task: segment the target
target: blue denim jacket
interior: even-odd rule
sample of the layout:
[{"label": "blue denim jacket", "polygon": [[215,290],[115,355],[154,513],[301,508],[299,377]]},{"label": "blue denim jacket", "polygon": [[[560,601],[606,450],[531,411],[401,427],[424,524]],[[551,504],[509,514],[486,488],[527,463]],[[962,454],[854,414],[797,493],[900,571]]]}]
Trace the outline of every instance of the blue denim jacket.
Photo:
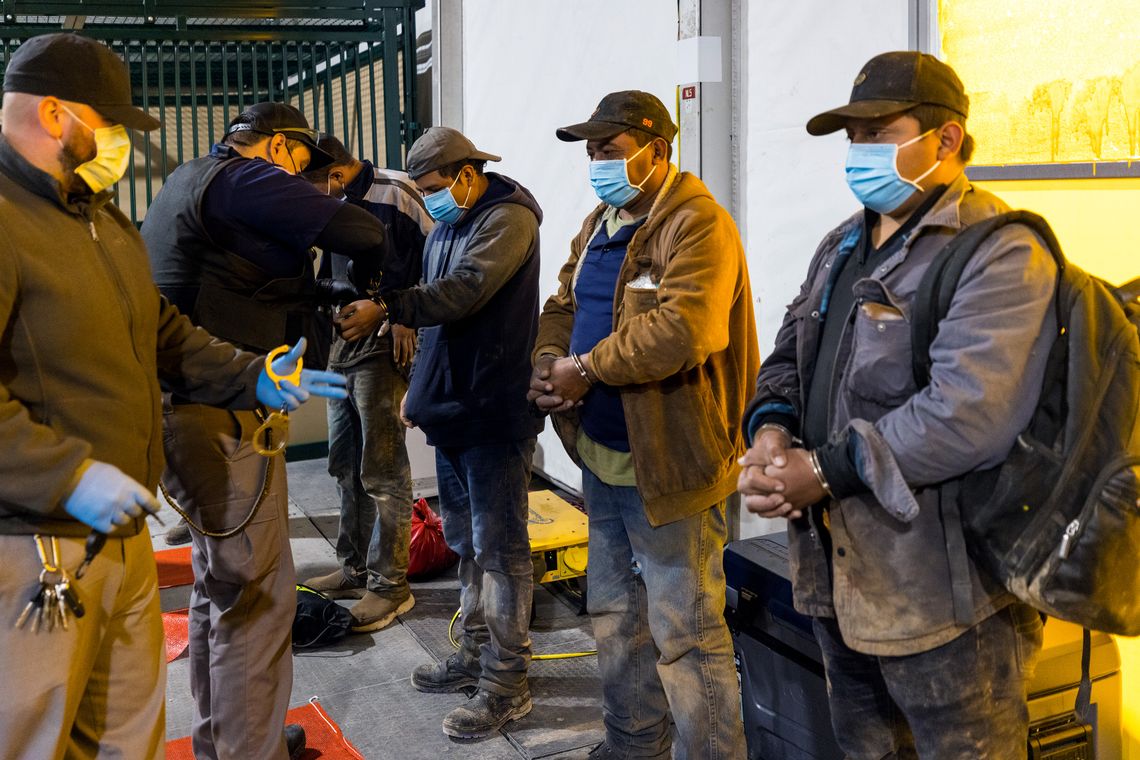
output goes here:
[{"label": "blue denim jacket", "polygon": [[824,317],[847,320],[832,381],[830,436],[854,436],[856,466],[869,491],[831,503],[827,511],[833,546],[831,558],[825,555],[817,526],[806,516],[789,524],[795,605],[804,614],[836,617],[848,646],[871,655],[901,655],[926,651],[949,641],[1012,600],[1000,585],[969,563],[973,616],[969,624],[956,623],[951,591],[949,563],[936,483],[1002,462],[1032,414],[1040,392],[1045,362],[1056,331],[1052,302],[1057,272],[1053,259],[1034,234],[1019,225],[1003,228],[984,243],[964,272],[949,311],[931,348],[932,381],[920,391],[912,380],[911,325],[916,289],[931,260],[961,228],[1009,209],[999,198],[971,186],[963,173],[911,232],[903,247],[855,285],[854,315],[826,314],[832,273],[841,257],[849,255],[861,238],[863,213],[856,214],[826,236],[810,264],[808,276],[786,314],[772,354],[763,364],[746,421],[768,409],[797,416],[814,367]]}]

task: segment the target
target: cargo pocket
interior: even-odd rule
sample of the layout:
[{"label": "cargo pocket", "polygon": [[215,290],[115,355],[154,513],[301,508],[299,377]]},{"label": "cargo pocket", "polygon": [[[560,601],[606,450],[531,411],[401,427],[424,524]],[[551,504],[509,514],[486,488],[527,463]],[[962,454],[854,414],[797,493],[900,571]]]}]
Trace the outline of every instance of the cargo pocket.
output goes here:
[{"label": "cargo pocket", "polygon": [[848,394],[858,399],[871,402],[883,411],[898,406],[916,391],[913,380],[912,361],[911,324],[904,308],[880,282],[865,280],[856,284],[857,303],[853,325],[853,338],[848,366],[844,376],[843,387]]}]

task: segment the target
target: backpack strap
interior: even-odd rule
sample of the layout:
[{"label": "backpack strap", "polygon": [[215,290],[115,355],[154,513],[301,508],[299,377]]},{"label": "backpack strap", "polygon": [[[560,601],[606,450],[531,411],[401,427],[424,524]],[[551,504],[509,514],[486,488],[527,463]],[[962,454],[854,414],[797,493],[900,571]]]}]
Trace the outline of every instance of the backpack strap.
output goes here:
[{"label": "backpack strap", "polygon": [[939,323],[946,317],[963,271],[983,241],[999,229],[1010,224],[1020,224],[1028,227],[1040,236],[1057,262],[1059,272],[1064,270],[1065,262],[1060,245],[1048,224],[1042,217],[1029,211],[1019,210],[1001,214],[968,226],[948,242],[931,263],[920,282],[914,301],[915,307],[911,325],[912,345],[912,371],[917,388],[922,388],[929,384],[932,362],[929,351],[938,332]]},{"label": "backpack strap", "polygon": [[1088,722],[1088,715],[1090,707],[1092,685],[1090,673],[1091,657],[1091,631],[1087,627],[1083,629],[1081,667],[1081,679],[1076,698],[1074,711],[1078,719],[1082,722]]},{"label": "backpack strap", "polygon": [[958,625],[967,626],[973,622],[973,597],[968,555],[959,504],[960,480],[952,479],[941,485],[938,490],[940,515],[943,526],[945,544],[947,551],[951,584],[951,597],[955,621]]},{"label": "backpack strap", "polygon": [[[921,389],[930,383],[932,364],[930,349],[938,332],[939,323],[946,317],[963,271],[983,242],[998,229],[1010,224],[1023,224],[1039,234],[1057,261],[1059,269],[1063,269],[1064,261],[1059,244],[1047,222],[1038,215],[1025,211],[1010,211],[968,226],[949,241],[935,257],[921,279],[914,301],[915,306],[911,325],[912,347],[912,370],[916,386]],[[956,624],[969,625],[973,617],[972,587],[966,541],[959,507],[960,479],[952,479],[939,486],[939,506],[949,564],[953,608]]]}]

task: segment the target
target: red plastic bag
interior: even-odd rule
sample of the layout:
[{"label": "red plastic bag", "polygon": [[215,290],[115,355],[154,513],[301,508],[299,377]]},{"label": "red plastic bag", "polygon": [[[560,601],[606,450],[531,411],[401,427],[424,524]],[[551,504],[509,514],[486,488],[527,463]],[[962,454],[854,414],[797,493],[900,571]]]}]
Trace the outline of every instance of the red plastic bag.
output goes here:
[{"label": "red plastic bag", "polygon": [[412,577],[433,575],[453,565],[459,559],[458,555],[449,548],[445,542],[441,518],[431,509],[426,500],[421,498],[413,504],[409,553],[410,557],[408,576]]}]

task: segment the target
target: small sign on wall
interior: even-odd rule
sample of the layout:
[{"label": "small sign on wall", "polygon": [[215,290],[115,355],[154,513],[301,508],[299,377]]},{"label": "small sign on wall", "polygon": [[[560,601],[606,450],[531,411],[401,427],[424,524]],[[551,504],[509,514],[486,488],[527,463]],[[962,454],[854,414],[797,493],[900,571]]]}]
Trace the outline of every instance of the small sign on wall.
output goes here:
[{"label": "small sign on wall", "polygon": [[722,73],[721,38],[714,36],[701,36],[677,40],[677,83],[722,82]]}]

